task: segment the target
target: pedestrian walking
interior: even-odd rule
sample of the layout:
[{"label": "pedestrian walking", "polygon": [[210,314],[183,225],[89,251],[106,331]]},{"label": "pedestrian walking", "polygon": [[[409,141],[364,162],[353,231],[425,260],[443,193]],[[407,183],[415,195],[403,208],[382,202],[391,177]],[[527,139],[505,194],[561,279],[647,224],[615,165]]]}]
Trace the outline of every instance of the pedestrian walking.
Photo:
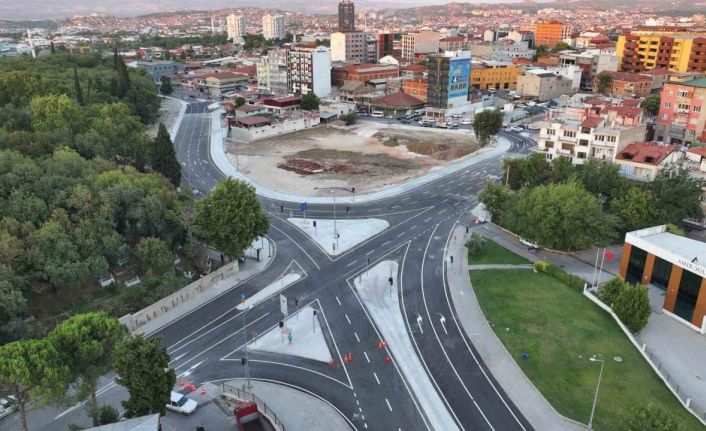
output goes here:
[{"label": "pedestrian walking", "polygon": [[292,337],[292,332],[289,332],[287,337],[288,339],[289,344],[291,345],[292,343],[293,335]]},{"label": "pedestrian walking", "polygon": [[454,260],[452,254],[450,257],[450,262],[452,265]]}]

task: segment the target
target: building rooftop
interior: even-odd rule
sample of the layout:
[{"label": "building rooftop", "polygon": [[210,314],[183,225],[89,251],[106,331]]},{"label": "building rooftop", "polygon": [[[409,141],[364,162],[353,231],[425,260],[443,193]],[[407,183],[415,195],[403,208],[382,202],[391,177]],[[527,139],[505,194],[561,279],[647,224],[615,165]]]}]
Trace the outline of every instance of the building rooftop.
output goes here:
[{"label": "building rooftop", "polygon": [[662,258],[678,265],[690,271],[703,277],[706,276],[706,243],[670,233],[666,231],[666,225],[662,225],[626,233],[625,241],[638,247],[644,250],[650,250],[651,253],[657,254]]},{"label": "building rooftop", "polygon": [[617,81],[636,82],[640,81],[647,82],[651,82],[651,78],[647,76],[641,74],[628,72],[609,72],[603,71],[600,75],[606,74],[611,76],[613,81]]},{"label": "building rooftop", "polygon": [[676,145],[660,145],[656,143],[633,143],[624,148],[616,157],[616,159],[629,161],[657,166],[673,152],[677,150],[678,146]]},{"label": "building rooftop", "polygon": [[420,106],[425,104],[425,102],[415,97],[401,91],[372,100],[372,104],[375,106],[379,106],[393,108],[409,108],[415,106]]},{"label": "building rooftop", "polygon": [[[697,78],[690,81],[682,82],[681,84],[683,85],[701,88],[706,88],[706,77],[700,77],[702,78]],[[669,83],[673,83],[675,82],[671,82]]]},{"label": "building rooftop", "polygon": [[90,428],[87,430],[94,431],[156,431],[160,429],[160,425],[159,414],[151,414],[153,415],[143,416],[111,424]]}]

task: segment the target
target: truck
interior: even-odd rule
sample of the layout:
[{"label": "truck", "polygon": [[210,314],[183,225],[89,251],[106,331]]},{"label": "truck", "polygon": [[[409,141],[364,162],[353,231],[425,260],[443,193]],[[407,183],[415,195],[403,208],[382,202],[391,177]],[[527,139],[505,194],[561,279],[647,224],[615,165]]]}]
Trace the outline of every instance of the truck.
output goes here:
[{"label": "truck", "polygon": [[0,419],[4,418],[14,412],[17,408],[17,404],[15,396],[11,395],[6,397],[0,398]]}]

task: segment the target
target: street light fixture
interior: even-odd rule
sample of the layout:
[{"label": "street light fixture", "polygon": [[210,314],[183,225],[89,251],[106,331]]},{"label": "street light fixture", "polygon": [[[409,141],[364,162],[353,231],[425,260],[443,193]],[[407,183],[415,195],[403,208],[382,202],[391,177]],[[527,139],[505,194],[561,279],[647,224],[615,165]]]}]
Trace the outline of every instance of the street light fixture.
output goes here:
[{"label": "street light fixture", "polygon": [[333,196],[334,214],[334,237],[336,241],[336,249],[340,248],[339,247],[339,236],[337,230],[336,204],[336,191],[346,191],[352,193],[356,192],[354,188],[340,187],[314,187],[314,190],[323,190],[331,192]]},{"label": "street light fixture", "polygon": [[247,381],[246,386],[247,390],[251,390],[252,388],[250,380],[248,352],[246,326],[246,320],[245,320],[247,312],[253,308],[252,304],[248,306],[243,312],[243,337],[244,341],[245,357],[246,383]]},{"label": "street light fixture", "polygon": [[588,429],[593,431],[593,421],[597,400],[599,390],[603,371],[605,361],[594,356],[588,359],[592,362],[600,362],[601,364],[599,375],[595,392],[590,416],[588,424]]}]

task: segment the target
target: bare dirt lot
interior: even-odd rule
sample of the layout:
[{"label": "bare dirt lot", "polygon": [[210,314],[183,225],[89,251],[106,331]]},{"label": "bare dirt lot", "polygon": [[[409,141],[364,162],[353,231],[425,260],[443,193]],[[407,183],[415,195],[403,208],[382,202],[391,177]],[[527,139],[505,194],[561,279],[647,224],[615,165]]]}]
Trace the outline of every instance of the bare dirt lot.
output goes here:
[{"label": "bare dirt lot", "polygon": [[273,138],[247,143],[226,140],[226,151],[230,160],[257,183],[272,189],[287,193],[313,196],[324,194],[314,189],[333,186],[356,187],[356,193],[372,191],[399,184],[446,165],[451,161],[470,154],[479,148],[472,134],[466,131],[451,131],[369,123],[362,123],[351,127],[333,126],[322,126]]}]

